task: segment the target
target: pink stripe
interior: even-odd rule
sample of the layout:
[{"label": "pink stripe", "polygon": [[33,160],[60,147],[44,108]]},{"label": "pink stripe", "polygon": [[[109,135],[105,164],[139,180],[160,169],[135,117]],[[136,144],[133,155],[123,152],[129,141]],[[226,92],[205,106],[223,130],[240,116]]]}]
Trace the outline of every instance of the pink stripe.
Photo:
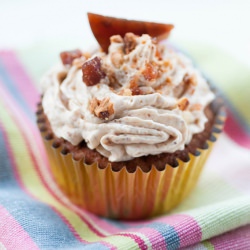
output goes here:
[{"label": "pink stripe", "polygon": [[[16,180],[19,185],[20,186],[24,189],[25,189],[19,177],[17,170],[16,162],[14,156],[14,152],[13,154],[12,149],[9,143],[7,135],[4,127],[0,121],[0,127],[3,132],[4,142],[5,142],[6,150],[8,153],[8,157],[10,161],[12,167],[13,173],[14,176]],[[2,87],[1,90],[0,94],[3,93],[4,93],[4,89]],[[1,85],[1,80],[0,83]]]},{"label": "pink stripe", "polygon": [[[9,75],[14,81],[18,89],[20,90],[30,106],[33,107],[34,113],[36,110],[36,104],[38,100],[37,95],[38,97],[37,91],[21,65],[18,60],[16,56],[13,52],[9,51],[0,52],[0,55],[5,65],[5,69],[8,70]],[[35,136],[36,140],[39,144],[39,148],[43,158],[46,160],[46,164],[44,164],[49,171],[49,167],[47,157],[44,148],[40,135],[37,130],[32,123],[31,124],[23,113],[21,118],[26,120],[26,124],[29,124],[32,131]],[[46,183],[41,173],[35,158],[33,154],[31,154],[33,162],[35,163],[35,168],[42,182],[50,192],[57,200],[61,202],[60,198],[56,197],[55,195]],[[81,217],[85,222],[96,234],[100,236],[105,236],[99,232],[86,220],[81,216]],[[11,97],[9,96],[5,99],[9,100]],[[16,107],[13,107],[13,110],[16,110]],[[7,104],[11,105],[11,101]],[[6,91],[5,90],[5,94],[8,95]],[[29,146],[27,142],[25,143]],[[30,149],[29,147],[29,151],[31,151]]]},{"label": "pink stripe", "polygon": [[[87,216],[96,224],[100,227],[103,228],[110,233],[116,235],[123,235],[119,233],[122,230],[127,235],[131,235],[134,233],[139,233],[144,235],[149,241],[150,242],[153,249],[159,249],[159,245],[160,246],[164,249],[166,248],[165,240],[160,233],[156,230],[149,227],[143,227],[144,224],[148,224],[149,222],[150,221],[146,221],[145,223],[136,222],[128,223],[124,223],[131,226],[130,227],[125,229],[121,229],[121,228],[110,223],[102,219],[100,219],[96,216],[86,211]],[[140,226],[139,228],[135,227],[133,226]]]},{"label": "pink stripe", "polygon": [[250,135],[246,133],[234,116],[230,110],[227,110],[227,114],[228,114],[224,129],[224,130],[230,138],[234,140],[237,143],[242,146],[250,149]]},{"label": "pink stripe", "polygon": [[[86,215],[96,224],[100,227],[105,229],[107,231],[112,234],[115,234],[122,235],[119,233],[121,230],[127,234],[127,233],[130,235],[134,233],[139,233],[144,235],[149,241],[150,242],[153,249],[159,249],[159,246],[162,246],[162,248],[166,248],[165,240],[160,233],[156,230],[149,227],[143,227],[144,224],[149,224],[149,220],[144,223],[139,222],[125,223],[126,225],[130,225],[130,227],[125,229],[124,230],[119,227],[112,224],[102,219],[100,219],[96,216],[86,211]],[[140,226],[139,228],[135,227],[133,226]]]},{"label": "pink stripe", "polygon": [[[179,236],[180,246],[181,247],[190,246],[188,245],[194,244],[198,242],[202,239],[202,232],[200,227],[196,221],[195,220],[195,219],[188,215],[182,214],[176,214],[178,215],[163,216],[156,219],[150,221],[150,222],[146,220],[145,221],[125,223],[128,225],[133,226],[141,225],[149,226],[150,228],[150,224],[151,223],[155,222],[164,223],[173,227],[178,235]],[[150,241],[154,240],[149,236]],[[154,234],[150,236],[154,237]]]},{"label": "pink stripe", "polygon": [[34,86],[34,85],[22,66],[14,52],[10,51],[0,51],[0,56],[5,68],[8,73],[9,77],[15,82],[15,85],[17,89],[21,94],[24,98],[24,99],[31,108],[31,109],[34,113],[36,109],[36,104],[39,99],[39,95],[37,90]]},{"label": "pink stripe", "polygon": [[131,238],[132,239],[137,243],[139,248],[143,250],[149,249],[148,248],[147,246],[142,239],[138,236],[131,233],[118,233],[120,234],[116,234],[118,235]]},{"label": "pink stripe", "polygon": [[[1,51],[0,56],[9,75],[14,81],[17,88],[28,102],[29,106],[31,106],[35,112],[36,105],[38,98],[37,88],[35,89],[33,84],[23,68],[20,63],[15,54],[11,51]],[[46,159],[46,166],[49,171],[49,168],[47,159],[43,144],[40,138],[40,135],[30,122],[26,118],[24,114],[22,114],[22,118],[26,120],[26,124],[30,124],[30,128],[37,139],[36,141],[39,142],[39,149],[42,154],[43,159]],[[31,153],[32,160],[34,163],[38,174],[43,183],[53,196],[55,198],[60,201],[55,195],[49,187],[43,178],[33,153]],[[106,231],[109,223],[102,223],[102,220],[97,219],[96,215],[91,218],[100,226],[104,226],[103,224],[107,224],[104,227]],[[104,236],[94,228],[93,228],[89,222],[87,222],[81,215],[81,217],[91,228],[97,235]],[[109,226],[109,228],[112,232],[114,230],[112,226]],[[12,98],[9,95],[6,99]],[[11,101],[7,104],[11,105]],[[28,151],[31,151],[30,146]],[[14,106],[13,108],[15,111],[16,109]],[[26,140],[26,144],[29,145]],[[5,90],[5,94],[8,95],[6,92]]]},{"label": "pink stripe", "polygon": [[87,217],[92,221],[93,221],[94,224],[98,225],[98,227],[103,228],[110,234],[114,234],[119,233],[119,232],[121,229],[112,224],[107,221],[106,221],[87,211],[84,211],[84,212],[86,216]]},{"label": "pink stripe", "polygon": [[19,249],[25,245],[25,249],[30,250],[34,250],[39,249],[37,245],[32,240],[29,235],[22,227],[8,212],[4,207],[0,206],[0,219],[1,217],[0,226],[0,242],[4,245],[6,249],[10,250],[14,250]]},{"label": "pink stripe", "polygon": [[175,230],[179,237],[180,247],[183,247],[188,246],[194,244],[198,242],[202,239],[202,232],[200,227],[196,221],[195,220],[195,219],[188,215],[182,214],[176,214],[178,215],[173,215],[159,218],[159,219],[154,220],[172,226]]},{"label": "pink stripe", "polygon": [[[2,90],[0,94],[2,93],[2,98],[5,102],[7,107],[10,107],[10,114],[13,120],[15,120],[15,124],[23,124],[22,129],[20,129],[21,134],[22,134],[24,139],[27,139],[26,138],[25,134],[30,133],[32,134],[36,141],[36,145],[39,150],[40,155],[41,153],[41,157],[43,160],[43,165],[42,163],[43,168],[46,168],[49,172],[49,165],[47,157],[41,137],[39,132],[38,131],[37,125],[30,121],[22,110],[18,108],[13,99],[13,98],[8,92],[0,80],[1,90]],[[26,140],[26,145],[30,148],[29,142],[28,144]],[[32,157],[34,157],[33,155],[32,153]]]},{"label": "pink stripe", "polygon": [[[37,93],[37,91],[21,65],[15,54],[11,51],[2,51],[4,52],[0,52],[0,55],[5,65],[6,70],[8,70],[9,75],[10,75],[17,85],[17,86],[22,93],[23,96],[27,99],[30,106],[34,106],[37,102],[37,98],[34,98],[34,93]],[[30,126],[37,139],[36,141],[39,142],[39,150],[42,154],[43,159],[46,159],[46,167],[49,171],[49,168],[46,155],[43,144],[40,138],[40,135],[30,122],[26,119],[25,120],[26,124],[30,124],[32,126]],[[118,228],[115,228],[108,223],[106,223],[102,220],[100,220],[95,216],[90,215],[92,214],[88,214],[94,222],[95,222],[101,227],[103,227],[110,232],[117,232]],[[43,183],[45,184],[48,189],[49,187],[43,179],[43,175],[42,177],[40,170],[36,163],[36,169]],[[27,95],[27,89],[31,90]],[[21,117],[26,118],[24,114],[23,113]],[[49,191],[53,194],[54,198],[55,196],[51,190]],[[12,98],[9,96],[6,99]],[[35,160],[33,155],[32,154],[33,160]]]},{"label": "pink stripe", "polygon": [[218,236],[208,241],[212,244],[214,245],[214,249],[218,250],[231,249],[250,249],[250,225],[247,226],[243,227],[242,227],[227,233],[220,236]]},{"label": "pink stripe", "polygon": [[[92,216],[92,220],[100,227],[105,228],[106,231],[112,232],[116,231],[116,233],[119,229],[120,228],[115,228],[107,223],[106,223],[94,216]],[[61,199],[55,195],[53,191],[49,188],[49,185],[47,185],[41,174],[38,166],[36,162],[35,166],[40,178],[45,185],[50,191],[55,198],[60,201],[61,201]],[[22,83],[26,82],[26,86],[28,85],[33,86],[31,82],[29,80],[25,79],[25,75],[22,80],[22,81],[17,82],[19,83],[19,88],[22,92],[26,93],[26,87],[24,90],[24,84]],[[5,57],[5,62],[7,66],[11,65],[10,61],[12,60],[16,60],[16,59],[13,53],[9,53],[11,54]],[[85,218],[78,213],[78,214],[85,223],[91,226],[91,230],[94,231],[101,236],[104,236],[94,228],[92,226]],[[29,104],[32,105],[36,103],[35,99],[29,97],[32,97],[32,95],[26,95],[27,100],[29,100]],[[39,148],[40,148],[43,155],[45,155],[43,148],[44,147],[40,145],[41,141],[39,140]],[[181,246],[183,245],[184,247],[185,243],[185,239],[183,242],[182,237],[180,237],[181,242]],[[11,75],[16,76],[17,72],[15,67],[15,72],[13,71]],[[178,225],[174,227],[177,231],[178,234],[180,234],[178,231]],[[24,73],[21,68],[19,68],[20,74]],[[34,155],[32,154],[33,161],[36,161]],[[14,66],[13,67],[8,69],[13,70]],[[15,79],[16,82],[19,79]],[[33,127],[32,125],[32,129],[33,131]],[[28,144],[26,140],[27,146]],[[67,223],[70,227],[69,223]],[[149,235],[149,239],[150,237],[150,233]],[[193,237],[190,238],[194,239]],[[141,239],[138,240],[142,241]],[[30,147],[29,150],[31,150]],[[159,221],[162,222],[162,220]],[[38,137],[39,138],[39,134]]]},{"label": "pink stripe", "polygon": [[[41,150],[38,151],[40,152],[44,151],[44,155],[45,157],[44,147],[42,147],[42,143],[40,134],[34,128],[24,114],[23,115],[21,109],[18,113],[13,113],[14,115],[13,119],[15,120],[16,117],[16,123],[17,125],[19,121],[19,127],[26,145],[28,148],[29,154],[33,163],[33,165],[39,177],[42,181],[42,183],[46,183],[44,181],[43,175],[42,177],[35,154],[30,146],[29,142],[25,136],[26,132],[27,133],[33,132],[32,133],[35,137],[33,138],[37,138],[37,142],[38,140],[40,141],[39,146],[41,146]],[[65,223],[70,229],[74,235],[79,241],[86,242],[80,236],[73,228],[72,226],[66,218],[54,207],[52,207],[48,205],[51,209],[55,211],[62,219]],[[97,234],[99,236],[104,236],[104,235],[97,231],[90,223],[86,222],[85,222],[91,230]],[[28,192],[30,191],[22,184],[23,189],[24,189]],[[21,182],[20,176],[16,176],[19,181],[20,184]],[[27,128],[27,125],[30,125],[30,129]],[[51,189],[47,189],[50,193],[51,193]],[[10,102],[9,104],[10,108],[12,105]],[[48,163],[46,160],[47,166],[48,169]],[[47,157],[46,157],[42,159],[47,159]],[[53,193],[52,196],[54,197]],[[11,98],[10,95],[9,98]]]},{"label": "pink stripe", "polygon": [[[6,102],[8,107],[13,113],[13,117],[12,117],[16,124],[19,123],[20,131],[27,146],[33,163],[37,173],[42,182],[54,198],[65,205],[68,204],[63,203],[61,199],[57,197],[47,184],[42,176],[34,153],[31,148],[29,143],[26,138],[25,133],[29,133],[33,134],[33,138],[35,138],[39,148],[39,152],[43,153],[44,157],[43,159],[47,159],[47,155],[46,157],[44,147],[42,143],[40,134],[38,133],[37,129],[35,129],[33,124],[26,118],[25,114],[22,113],[22,110],[17,110],[13,104],[12,97],[8,94],[4,88],[1,88],[1,94]],[[47,204],[49,207],[57,213],[69,228],[76,238],[80,241],[85,243],[88,241],[83,240],[80,236],[75,230],[67,219],[55,208]],[[36,199],[23,184],[19,175],[17,168],[16,163],[14,163],[14,158],[12,152],[10,157],[13,161],[13,168],[15,175],[15,177],[21,187],[34,198]],[[104,235],[95,228],[93,224],[86,220],[79,213],[78,215],[90,229],[100,237],[104,237]],[[101,242],[105,245],[109,247],[114,248],[114,246],[105,242]],[[46,161],[47,169],[48,167],[48,162]],[[44,168],[45,164],[42,164]]]},{"label": "pink stripe", "polygon": [[[100,227],[105,229],[107,231],[112,234],[117,234],[122,235],[119,233],[122,229],[123,232],[131,234],[135,233],[139,233],[144,235],[145,237],[149,239],[149,243],[150,242],[153,249],[160,249],[157,247],[162,246],[162,248],[166,248],[165,240],[160,233],[156,230],[149,227],[143,227],[144,224],[148,224],[150,222],[148,221],[144,223],[137,222],[129,223],[125,223],[126,225],[130,224],[130,227],[125,229],[124,230],[119,227],[112,224],[102,219],[100,219],[96,216],[86,211],[86,215],[96,224]],[[140,226],[139,228],[135,227],[133,226]],[[116,222],[119,223],[124,223],[122,222]]]},{"label": "pink stripe", "polygon": [[[3,60],[5,67],[8,71],[9,74],[15,82],[17,87],[22,93],[28,103],[33,109],[35,112],[35,105],[37,101],[37,97],[33,94],[37,92],[33,87],[33,85],[30,80],[24,72],[21,66],[17,62],[16,58],[12,52],[2,52],[0,55]],[[30,124],[29,120],[25,116],[25,114],[21,114],[23,111],[16,112],[16,108],[13,103],[9,101],[11,97],[5,90],[3,94],[5,97],[5,101],[7,101],[8,105],[12,107],[12,110],[16,117],[20,118],[15,120],[19,122],[24,119],[26,123],[26,126],[22,126],[22,128],[27,128],[27,124],[31,125],[30,127],[33,133],[37,135],[37,133],[34,133],[34,127]],[[61,202],[61,200],[57,198],[49,187],[45,182],[41,174],[35,157],[25,136],[24,130],[22,129],[22,134],[25,142],[28,147],[28,149],[36,170],[40,178],[49,190],[52,195],[59,201]],[[67,220],[63,216],[59,211],[55,211],[59,214],[63,221],[67,224],[70,229],[79,240],[83,241]],[[89,228],[99,236],[103,237],[104,235],[95,229],[91,223],[90,223],[80,215],[81,219],[87,224]],[[125,236],[128,236],[135,240],[144,250],[145,246],[143,239],[142,241],[138,236],[128,234]],[[15,170],[16,178],[19,183],[26,192],[30,192],[24,187],[19,175],[15,166]],[[102,243],[113,248],[112,245],[105,242]],[[44,156],[45,154],[44,149],[42,151]],[[51,209],[55,210],[56,209],[51,207]],[[41,144],[39,143],[39,149]],[[95,220],[99,222],[101,220]],[[38,134],[38,139],[40,136]],[[26,90],[29,89],[29,91]]]},{"label": "pink stripe", "polygon": [[[12,119],[15,120],[15,123],[19,123],[19,128],[28,128],[27,126],[29,123],[24,114],[22,114],[22,111],[16,112],[17,111],[10,100],[11,100],[11,96],[8,95],[4,89],[5,88],[1,88],[1,94],[3,98],[6,102],[8,107],[9,107],[9,111],[13,112],[13,116]],[[32,195],[32,194],[24,185],[22,181],[18,172],[18,169],[15,161],[14,154],[12,151],[11,147],[6,136],[6,140],[5,142],[7,150],[9,154],[9,158],[11,162],[11,164],[13,168],[13,172],[18,183],[21,188],[32,197],[36,199],[38,199]],[[68,226],[69,228],[78,240],[83,242],[83,241],[77,233],[72,227],[70,223],[64,218],[64,216],[53,207],[52,207],[47,204],[50,208],[56,212]],[[22,129],[21,133],[30,153],[31,159],[32,157],[33,164],[37,164],[33,161],[34,157],[32,152],[30,152],[30,146],[27,141],[27,140],[24,135],[25,133]],[[34,129],[31,125],[29,132],[33,133]],[[24,120],[24,124],[22,127],[21,125]]]},{"label": "pink stripe", "polygon": [[168,248],[166,246],[165,238],[156,230],[152,228],[150,228],[150,223],[148,220],[149,227],[142,227],[142,226],[139,228],[129,228],[124,231],[127,232],[136,233],[140,233],[142,234],[149,239],[150,243],[151,243],[152,249],[164,249]]},{"label": "pink stripe", "polygon": [[[33,138],[36,138],[37,136],[34,132],[35,129],[33,123],[31,126],[29,120],[27,119],[25,114],[14,105],[12,98],[8,93],[3,85],[2,84],[0,94],[6,105],[6,109],[10,112],[10,115],[15,123],[16,124],[21,125],[23,125],[18,127],[21,128],[20,131],[23,137],[23,139],[26,140],[26,137],[23,135],[25,134],[24,130],[27,129],[27,132],[32,134],[34,135]],[[14,155],[11,151],[11,156],[10,158],[12,161],[14,168],[16,174],[18,174],[17,166],[15,162]],[[23,185],[21,180],[19,176],[17,176],[17,180],[18,180],[23,189],[26,189]],[[38,144],[39,148],[40,148],[42,144],[40,143]],[[0,86],[1,84],[1,79],[0,81]],[[27,143],[25,140],[26,143],[27,145]]]}]

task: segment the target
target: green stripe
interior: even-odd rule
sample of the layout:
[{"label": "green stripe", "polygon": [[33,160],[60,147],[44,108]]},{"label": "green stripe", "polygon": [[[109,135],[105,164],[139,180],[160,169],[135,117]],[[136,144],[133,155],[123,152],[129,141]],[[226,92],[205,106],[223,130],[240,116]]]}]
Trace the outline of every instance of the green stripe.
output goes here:
[{"label": "green stripe", "polygon": [[205,240],[233,229],[240,226],[250,223],[250,197],[247,197],[226,182],[217,174],[205,168],[200,180],[197,186],[189,196],[172,213],[183,213],[192,216],[198,223],[202,231],[202,240]]},{"label": "green stripe", "polygon": [[243,226],[250,223],[250,198],[246,196],[225,201],[208,206],[202,207],[201,209],[197,208],[186,213],[194,217],[197,222],[200,226],[202,231],[202,240],[205,240],[215,236],[234,229],[238,227]]}]

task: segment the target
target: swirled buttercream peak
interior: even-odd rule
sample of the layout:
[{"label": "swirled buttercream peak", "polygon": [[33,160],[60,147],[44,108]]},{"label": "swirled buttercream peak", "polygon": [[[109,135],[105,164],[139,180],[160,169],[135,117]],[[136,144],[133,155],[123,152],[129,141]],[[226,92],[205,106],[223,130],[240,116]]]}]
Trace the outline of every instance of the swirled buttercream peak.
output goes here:
[{"label": "swirled buttercream peak", "polygon": [[189,143],[193,135],[203,131],[207,119],[204,113],[205,107],[214,99],[214,95],[211,91],[206,81],[188,58],[165,44],[159,44],[148,35],[136,36],[131,33],[127,33],[124,38],[117,36],[112,36],[108,54],[101,52],[97,52],[89,57],[83,54],[74,58],[67,65],[61,64],[51,70],[42,80],[42,85],[44,89],[42,105],[53,131],[57,137],[61,137],[75,145],[84,140],[90,149],[94,149],[111,161],[124,161],[150,154],[155,155],[166,152],[170,153],[184,149],[185,145]]}]

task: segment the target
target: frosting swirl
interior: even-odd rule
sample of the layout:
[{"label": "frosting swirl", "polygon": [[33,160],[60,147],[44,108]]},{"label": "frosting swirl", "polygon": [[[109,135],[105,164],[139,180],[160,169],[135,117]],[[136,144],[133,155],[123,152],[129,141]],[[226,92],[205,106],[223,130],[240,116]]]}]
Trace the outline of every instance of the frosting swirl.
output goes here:
[{"label": "frosting swirl", "polygon": [[[74,60],[71,66],[58,65],[45,76],[42,81],[44,92],[42,104],[46,115],[56,136],[61,137],[75,145],[84,140],[90,149],[95,149],[111,161],[124,161],[150,154],[155,155],[166,152],[170,153],[184,149],[185,144],[189,143],[195,133],[202,132],[207,119],[204,113],[204,108],[215,98],[205,80],[187,57],[165,45],[157,43],[147,35],[137,36],[127,32],[124,39],[119,36],[112,36],[108,54],[97,52],[88,59],[83,56]],[[97,56],[101,62],[102,78],[98,83],[92,86],[88,86],[83,81],[83,74],[80,66],[87,62],[91,63]]]}]

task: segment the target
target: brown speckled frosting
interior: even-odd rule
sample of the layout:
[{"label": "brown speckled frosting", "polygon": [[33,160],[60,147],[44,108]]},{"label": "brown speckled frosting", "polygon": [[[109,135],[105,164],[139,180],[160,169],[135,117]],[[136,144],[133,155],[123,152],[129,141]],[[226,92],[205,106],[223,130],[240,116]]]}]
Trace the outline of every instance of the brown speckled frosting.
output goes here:
[{"label": "brown speckled frosting", "polygon": [[[158,155],[164,153],[171,153],[184,150],[185,146],[189,144],[193,136],[203,131],[207,120],[204,110],[215,98],[206,80],[185,55],[173,49],[167,44],[160,44],[156,42],[149,35],[136,36],[131,33],[127,33],[124,38],[117,36],[112,36],[108,54],[101,52],[94,53],[89,59],[84,55],[79,58],[75,58],[70,65],[60,65],[47,74],[42,81],[44,92],[42,103],[44,112],[55,135],[62,138],[76,146],[84,139],[89,149],[95,150],[111,162],[122,162],[149,155]],[[134,46],[127,48],[127,41]]]},{"label": "brown speckled frosting", "polygon": [[190,143],[186,145],[184,150],[179,150],[173,153],[164,153],[157,155],[149,155],[136,158],[128,161],[116,162],[110,162],[107,158],[103,156],[95,150],[89,149],[84,141],[83,141],[76,146],[73,145],[69,142],[62,138],[56,137],[51,128],[49,121],[44,113],[40,102],[38,106],[37,117],[38,117],[37,121],[40,129],[44,134],[46,140],[53,140],[52,146],[55,148],[62,147],[62,154],[66,155],[70,153],[75,160],[80,160],[84,158],[85,163],[90,164],[97,162],[100,168],[105,168],[109,164],[111,164],[113,171],[120,171],[124,166],[130,172],[134,172],[138,166],[145,172],[151,171],[150,170],[153,165],[160,171],[165,169],[166,164],[170,165],[174,167],[178,166],[177,158],[185,162],[189,161],[189,153],[195,155],[199,155],[199,149],[205,149],[208,147],[207,142],[209,140],[216,140],[212,133],[218,133],[222,132],[213,126],[224,122],[217,117],[221,117],[225,116],[221,98],[217,98],[205,111],[208,121],[205,126],[205,130],[198,134],[194,135]]}]

